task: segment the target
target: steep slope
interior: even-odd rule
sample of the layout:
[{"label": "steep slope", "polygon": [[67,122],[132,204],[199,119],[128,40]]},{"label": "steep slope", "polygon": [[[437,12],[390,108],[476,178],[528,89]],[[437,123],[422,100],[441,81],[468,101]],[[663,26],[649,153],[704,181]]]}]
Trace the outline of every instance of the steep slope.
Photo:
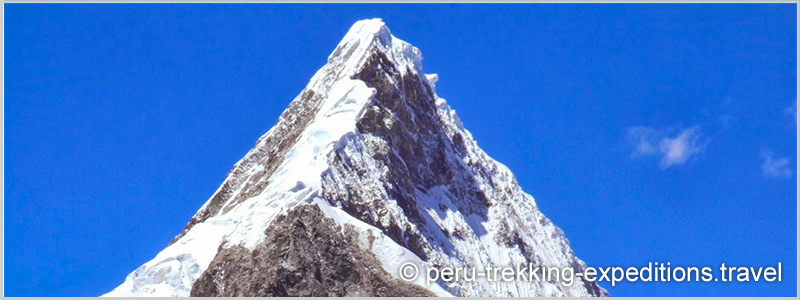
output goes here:
[{"label": "steep slope", "polygon": [[520,188],[511,172],[483,152],[446,102],[435,94],[436,75],[423,74],[419,50],[392,35],[380,19],[357,21],[307,86],[281,116],[277,124],[256,142],[256,146],[235,166],[218,189],[167,248],[129,275],[124,283],[107,296],[149,295],[177,296],[288,295],[320,296],[333,295],[599,296],[608,294],[595,284],[579,281],[571,286],[559,281],[529,282],[438,282],[429,286],[421,275],[412,285],[397,279],[399,265],[411,261],[424,270],[427,265],[460,267],[507,266],[531,262],[538,266],[585,268],[585,264],[574,255],[563,233],[537,209],[534,199]]}]

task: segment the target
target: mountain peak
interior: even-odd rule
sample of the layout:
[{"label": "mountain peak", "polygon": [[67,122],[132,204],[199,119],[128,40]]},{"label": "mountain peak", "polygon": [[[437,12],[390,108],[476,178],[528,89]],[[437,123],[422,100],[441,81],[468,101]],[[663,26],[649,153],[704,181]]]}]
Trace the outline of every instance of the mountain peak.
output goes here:
[{"label": "mountain peak", "polygon": [[217,191],[200,209],[171,244],[151,260],[130,274],[109,296],[149,295],[154,296],[372,296],[391,290],[390,295],[533,296],[602,296],[608,294],[594,282],[510,282],[501,286],[487,281],[426,283],[421,275],[412,282],[403,282],[398,272],[401,264],[413,263],[421,270],[433,266],[462,267],[480,269],[487,265],[524,263],[544,267],[570,267],[580,271],[586,265],[575,256],[562,232],[539,211],[532,196],[523,191],[509,169],[485,154],[443,98],[438,97],[433,86],[439,76],[422,73],[422,55],[416,47],[393,36],[380,18],[356,22],[306,87],[284,111],[278,121],[233,168]]},{"label": "mountain peak", "polygon": [[328,58],[328,63],[350,75],[358,71],[366,61],[368,57],[377,51],[384,53],[393,64],[399,67],[402,74],[410,71],[422,75],[422,69],[421,63],[422,59],[421,52],[414,46],[392,35],[390,30],[380,18],[374,18],[357,21],[351,27]]},{"label": "mountain peak", "polygon": [[366,19],[355,22],[348,31],[343,40],[349,40],[349,39],[365,37],[379,40],[380,42],[387,43],[391,42],[392,34],[381,18],[374,18],[372,19]]}]

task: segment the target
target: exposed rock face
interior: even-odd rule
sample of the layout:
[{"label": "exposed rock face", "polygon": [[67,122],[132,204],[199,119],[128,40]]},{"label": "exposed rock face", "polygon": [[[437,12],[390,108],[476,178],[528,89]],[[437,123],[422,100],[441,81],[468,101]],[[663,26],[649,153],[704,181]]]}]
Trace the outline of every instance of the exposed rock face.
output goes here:
[{"label": "exposed rock face", "polygon": [[[466,155],[462,137],[457,133],[450,137],[443,122],[438,118],[434,92],[411,70],[400,70],[380,51],[375,50],[364,66],[355,76],[377,91],[372,105],[367,107],[362,117],[356,124],[360,135],[346,138],[342,149],[336,149],[332,158],[330,171],[323,175],[323,197],[335,205],[339,205],[346,211],[357,218],[383,230],[396,242],[406,247],[423,259],[428,259],[428,253],[423,249],[431,247],[417,229],[425,225],[425,220],[420,214],[420,208],[415,199],[417,190],[426,191],[436,186],[449,185],[448,191],[455,195],[455,209],[466,215],[475,214],[485,219],[489,203],[482,191],[476,187],[476,183],[468,178],[453,178],[458,174],[470,174],[460,160]],[[396,218],[385,213],[390,203],[374,199],[394,199],[404,213]],[[370,173],[369,168],[375,166],[387,170],[378,179],[360,175]],[[353,163],[354,159],[371,160]],[[355,151],[361,151],[360,155],[349,155]],[[379,189],[363,189],[364,185]],[[376,198],[375,192],[381,192]]]},{"label": "exposed rock face", "polygon": [[435,296],[431,292],[419,286],[396,279],[383,269],[377,258],[370,252],[360,248],[355,229],[347,225],[343,228],[324,215],[316,205],[301,205],[278,217],[267,230],[267,238],[252,250],[236,245],[227,248],[222,247],[209,267],[192,287],[191,296],[383,296]]},{"label": "exposed rock face", "polygon": [[423,270],[428,267],[459,267],[483,270],[486,266],[505,267],[522,263],[545,267],[568,267],[580,272],[587,265],[575,256],[563,232],[539,211],[533,198],[522,190],[510,170],[484,153],[450,107],[435,91],[436,74],[423,74],[420,50],[393,36],[381,20],[357,21],[307,86],[281,116],[278,122],[233,169],[217,191],[202,207],[167,248],[128,276],[125,282],[107,296],[430,296],[607,296],[606,291],[593,282],[584,282],[578,277],[572,285],[558,280],[523,282],[490,282],[485,280],[425,283],[422,276],[410,283],[399,281],[398,266],[409,261]]}]

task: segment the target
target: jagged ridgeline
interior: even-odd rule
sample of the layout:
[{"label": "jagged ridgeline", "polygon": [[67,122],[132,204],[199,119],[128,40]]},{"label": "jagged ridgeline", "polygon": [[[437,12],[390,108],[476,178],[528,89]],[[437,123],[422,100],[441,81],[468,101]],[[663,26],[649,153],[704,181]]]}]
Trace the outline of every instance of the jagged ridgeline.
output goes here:
[{"label": "jagged ridgeline", "polygon": [[215,194],[203,205],[179,235],[154,258],[129,274],[123,283],[105,296],[516,296],[607,296],[605,289],[576,277],[573,284],[556,280],[545,281],[491,282],[485,280],[426,283],[424,273],[411,283],[399,279],[399,266],[410,261],[423,270],[430,266],[476,268],[487,266],[512,266],[522,263],[545,267],[570,267],[580,272],[586,265],[575,256],[563,232],[539,211],[533,198],[522,190],[510,170],[487,155],[460,122],[454,110],[434,92],[437,76],[423,73],[420,50],[393,36],[380,18],[356,22],[309,83],[282,114],[277,124],[258,140],[254,148],[235,165]]}]

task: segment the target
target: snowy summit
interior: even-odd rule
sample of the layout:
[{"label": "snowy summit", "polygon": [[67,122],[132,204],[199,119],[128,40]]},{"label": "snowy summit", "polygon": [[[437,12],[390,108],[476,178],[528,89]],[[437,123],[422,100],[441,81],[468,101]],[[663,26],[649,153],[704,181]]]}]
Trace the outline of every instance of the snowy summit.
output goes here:
[{"label": "snowy summit", "polygon": [[512,266],[522,263],[546,267],[570,267],[579,272],[586,265],[576,257],[562,231],[539,211],[533,198],[522,190],[510,170],[483,152],[446,101],[435,93],[436,74],[423,74],[421,52],[412,45],[393,36],[380,18],[356,22],[303,90],[282,114],[278,121],[232,169],[218,189],[165,249],[128,275],[122,284],[104,296],[531,296],[607,296],[605,289],[576,277],[573,284],[557,281],[491,282],[484,280],[427,283],[423,273],[410,283],[403,280],[397,270],[409,261],[420,268],[449,266],[481,269],[485,266]]}]

